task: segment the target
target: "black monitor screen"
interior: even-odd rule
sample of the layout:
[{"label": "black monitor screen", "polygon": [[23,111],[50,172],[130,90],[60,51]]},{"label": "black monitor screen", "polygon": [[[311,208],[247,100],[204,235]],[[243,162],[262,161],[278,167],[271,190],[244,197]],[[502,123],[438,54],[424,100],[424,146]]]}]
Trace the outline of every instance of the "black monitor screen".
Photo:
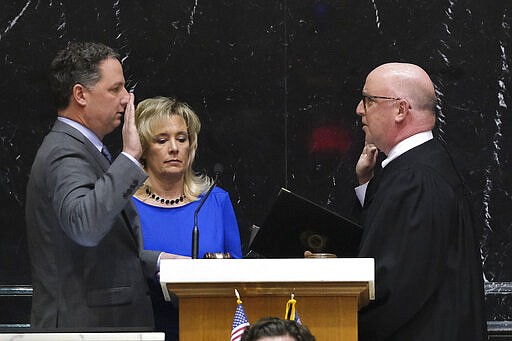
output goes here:
[{"label": "black monitor screen", "polygon": [[253,241],[250,248],[261,256],[268,258],[302,258],[306,250],[316,253],[334,253],[338,258],[347,257],[356,257],[362,232],[361,226],[354,222],[322,207],[282,187],[275,202]]}]

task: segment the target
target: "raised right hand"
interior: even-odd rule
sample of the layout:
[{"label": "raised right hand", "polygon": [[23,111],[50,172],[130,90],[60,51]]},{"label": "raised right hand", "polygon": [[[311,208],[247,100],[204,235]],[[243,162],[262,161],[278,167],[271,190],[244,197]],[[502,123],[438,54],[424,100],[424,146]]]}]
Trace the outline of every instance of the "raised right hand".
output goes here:
[{"label": "raised right hand", "polygon": [[373,144],[365,143],[365,147],[363,149],[358,161],[356,165],[356,174],[360,185],[369,182],[373,178],[374,174],[374,170],[377,159],[378,151],[377,147]]},{"label": "raised right hand", "polygon": [[122,130],[123,142],[123,151],[129,154],[135,158],[135,159],[139,160],[142,154],[142,148],[137,130],[135,123],[135,114],[134,95],[133,93],[129,93],[130,98],[128,103],[126,106],[124,116],[124,122]]}]

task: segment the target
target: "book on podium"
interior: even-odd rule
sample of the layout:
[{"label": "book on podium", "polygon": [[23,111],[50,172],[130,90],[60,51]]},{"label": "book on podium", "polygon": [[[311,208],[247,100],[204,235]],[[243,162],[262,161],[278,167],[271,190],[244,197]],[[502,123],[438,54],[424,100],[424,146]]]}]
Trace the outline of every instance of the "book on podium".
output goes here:
[{"label": "book on podium", "polygon": [[339,258],[356,258],[363,228],[357,223],[284,188],[281,188],[277,197],[263,223],[254,237],[249,248],[262,258],[304,258],[304,251],[310,251],[315,254],[333,254]]}]

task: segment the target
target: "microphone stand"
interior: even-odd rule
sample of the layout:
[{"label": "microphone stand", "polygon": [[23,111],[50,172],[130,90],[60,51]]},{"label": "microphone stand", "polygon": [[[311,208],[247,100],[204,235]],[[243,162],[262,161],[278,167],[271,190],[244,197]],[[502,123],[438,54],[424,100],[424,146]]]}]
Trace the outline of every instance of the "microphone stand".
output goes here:
[{"label": "microphone stand", "polygon": [[198,257],[199,231],[197,222],[198,216],[199,211],[211,192],[218,182],[219,176],[222,172],[222,167],[220,164],[216,164],[214,168],[215,168],[215,177],[214,181],[202,199],[194,214],[194,225],[192,233],[192,259],[197,259]]}]

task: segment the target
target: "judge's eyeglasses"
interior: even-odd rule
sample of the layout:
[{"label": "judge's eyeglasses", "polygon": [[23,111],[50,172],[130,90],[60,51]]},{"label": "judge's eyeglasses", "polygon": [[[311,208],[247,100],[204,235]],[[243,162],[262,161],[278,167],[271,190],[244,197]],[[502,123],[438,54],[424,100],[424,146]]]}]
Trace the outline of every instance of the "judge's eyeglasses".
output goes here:
[{"label": "judge's eyeglasses", "polygon": [[400,100],[403,98],[395,97],[377,96],[368,95],[363,93],[362,92],[362,97],[363,105],[366,112],[367,106],[370,100],[374,101],[375,99],[392,100]]}]

